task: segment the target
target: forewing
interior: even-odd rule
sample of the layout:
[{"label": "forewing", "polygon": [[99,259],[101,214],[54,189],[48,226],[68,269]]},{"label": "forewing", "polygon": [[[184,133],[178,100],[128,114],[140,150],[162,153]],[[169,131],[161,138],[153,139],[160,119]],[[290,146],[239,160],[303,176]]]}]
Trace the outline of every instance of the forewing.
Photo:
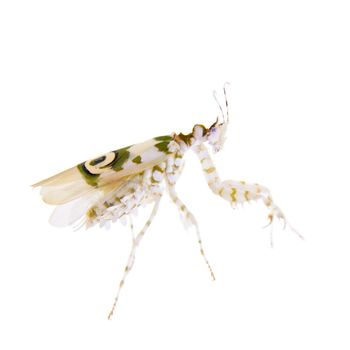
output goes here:
[{"label": "forewing", "polygon": [[68,203],[82,197],[90,198],[94,198],[96,193],[100,196],[115,188],[130,175],[136,174],[164,161],[174,145],[171,136],[160,136],[142,143],[130,146],[113,151],[79,164],[76,166],[33,185],[33,187],[41,187],[41,196],[46,203],[54,205],[60,205]]},{"label": "forewing", "polygon": [[77,167],[72,168],[32,185],[34,187],[41,187],[40,193],[44,202],[48,204],[56,205],[63,204],[76,199],[89,193],[95,189],[88,184],[82,177]]}]

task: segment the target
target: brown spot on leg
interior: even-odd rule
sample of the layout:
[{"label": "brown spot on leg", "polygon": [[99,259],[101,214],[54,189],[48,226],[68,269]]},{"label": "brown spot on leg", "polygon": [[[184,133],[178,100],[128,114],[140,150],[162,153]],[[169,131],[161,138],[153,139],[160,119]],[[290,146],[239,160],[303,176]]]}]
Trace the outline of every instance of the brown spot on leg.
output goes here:
[{"label": "brown spot on leg", "polygon": [[271,197],[267,197],[264,201],[265,205],[268,207],[272,205],[272,201]]},{"label": "brown spot on leg", "polygon": [[232,188],[231,193],[231,198],[233,202],[236,202],[236,197],[237,189],[236,188]]},{"label": "brown spot on leg", "polygon": [[215,168],[214,167],[210,167],[212,168],[204,169],[205,172],[209,174],[214,172],[215,170]]}]

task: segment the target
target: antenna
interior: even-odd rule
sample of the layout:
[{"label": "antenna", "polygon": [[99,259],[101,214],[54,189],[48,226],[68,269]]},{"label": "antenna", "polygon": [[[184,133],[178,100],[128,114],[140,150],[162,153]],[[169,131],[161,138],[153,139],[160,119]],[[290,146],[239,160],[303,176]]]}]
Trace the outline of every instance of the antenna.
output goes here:
[{"label": "antenna", "polygon": [[229,82],[225,82],[224,86],[223,87],[223,88],[225,99],[226,110],[227,122],[229,122],[229,113],[228,102],[226,88],[227,85],[231,85],[230,84]]},{"label": "antenna", "polygon": [[213,94],[213,96],[220,109],[223,120],[225,123],[225,119],[223,110],[221,105],[218,100],[217,95],[217,93],[214,89]]}]

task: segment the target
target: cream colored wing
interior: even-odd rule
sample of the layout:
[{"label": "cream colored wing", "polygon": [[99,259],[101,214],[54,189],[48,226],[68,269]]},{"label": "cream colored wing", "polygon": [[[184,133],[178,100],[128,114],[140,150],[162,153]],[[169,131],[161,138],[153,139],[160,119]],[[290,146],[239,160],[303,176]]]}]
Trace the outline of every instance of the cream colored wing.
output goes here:
[{"label": "cream colored wing", "polygon": [[49,178],[32,185],[34,187],[41,187],[40,193],[44,202],[48,204],[56,205],[63,204],[76,199],[89,193],[95,189],[92,186],[88,185],[86,181],[83,178],[77,167],[75,167],[55,175]]},{"label": "cream colored wing", "polygon": [[61,205],[85,196],[93,196],[94,192],[103,195],[116,188],[131,175],[139,173],[165,160],[168,155],[173,152],[176,145],[171,136],[161,136],[149,140],[145,142],[116,150],[87,161],[33,185],[33,187],[41,187],[41,195],[45,203],[56,205]]}]

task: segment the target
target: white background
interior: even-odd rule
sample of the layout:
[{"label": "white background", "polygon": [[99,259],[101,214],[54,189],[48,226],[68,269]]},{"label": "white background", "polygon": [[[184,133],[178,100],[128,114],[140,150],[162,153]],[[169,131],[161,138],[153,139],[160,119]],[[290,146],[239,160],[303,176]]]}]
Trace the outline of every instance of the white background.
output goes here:
[{"label": "white background", "polygon": [[[2,1],[0,8],[0,68],[1,162],[0,311],[0,349],[350,349],[350,305],[349,154],[349,99],[350,87],[349,12],[346,1],[71,1]],[[214,157],[222,178],[258,182],[267,186],[291,222],[305,237],[305,242],[276,223],[274,227],[275,248],[269,247],[269,230],[260,228],[266,223],[267,212],[262,204],[254,204],[235,210],[208,190],[195,156],[188,153],[186,166],[177,190],[198,219],[208,257],[216,273],[217,281],[212,283],[196,246],[194,231],[184,231],[175,208],[165,196],[159,213],[138,250],[134,268],[126,283],[114,319],[108,322],[106,317],[111,306],[130,246],[130,231],[118,223],[108,231],[97,229],[77,231],[52,228],[47,221],[52,209],[43,203],[31,184],[99,154],[174,131],[189,132],[195,123],[211,124],[217,116],[217,107],[212,97],[212,89],[220,91],[225,80],[230,82],[229,94],[231,121],[224,150]]]}]

